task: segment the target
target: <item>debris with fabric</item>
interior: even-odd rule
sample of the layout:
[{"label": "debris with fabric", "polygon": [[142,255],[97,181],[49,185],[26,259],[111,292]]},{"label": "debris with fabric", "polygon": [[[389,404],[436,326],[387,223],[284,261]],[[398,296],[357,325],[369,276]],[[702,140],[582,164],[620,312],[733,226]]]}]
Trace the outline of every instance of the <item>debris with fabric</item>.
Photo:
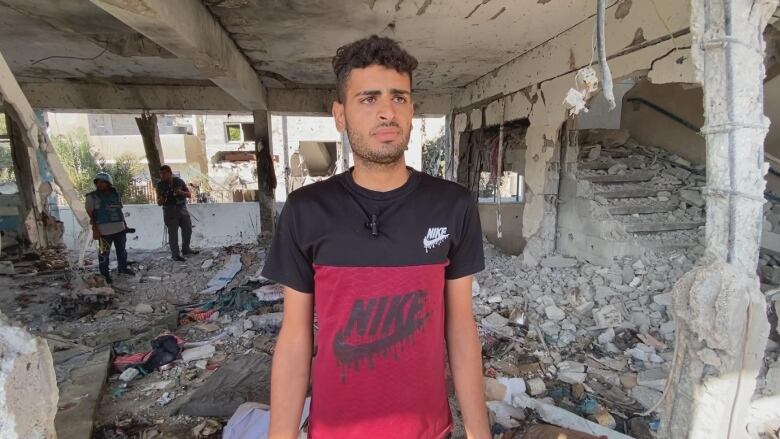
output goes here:
[{"label": "debris with fabric", "polygon": [[228,285],[242,268],[241,256],[237,254],[232,254],[222,269],[217,273],[214,276],[206,285],[206,289],[202,290],[199,294],[207,294],[216,292],[222,289]]}]

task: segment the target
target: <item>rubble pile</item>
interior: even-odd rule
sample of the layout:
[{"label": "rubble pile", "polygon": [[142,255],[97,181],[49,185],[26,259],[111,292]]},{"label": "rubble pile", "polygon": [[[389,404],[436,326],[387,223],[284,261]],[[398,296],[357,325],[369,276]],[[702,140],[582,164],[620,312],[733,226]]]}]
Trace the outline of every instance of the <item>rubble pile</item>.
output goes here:
[{"label": "rubble pile", "polygon": [[[475,315],[483,337],[483,350],[486,379],[519,378],[523,383],[523,390],[504,400],[504,405],[539,408],[542,403],[566,410],[571,416],[583,418],[608,429],[640,437],[638,430],[649,432],[658,426],[657,417],[640,415],[654,407],[661,397],[672,358],[675,328],[669,309],[672,304],[671,287],[687,271],[693,267],[699,256],[689,251],[675,251],[616,262],[611,267],[602,267],[559,256],[547,257],[538,268],[523,265],[518,257],[504,255],[486,242],[486,270],[475,277],[473,288]],[[508,418],[504,409],[491,411],[497,420]],[[498,422],[509,430],[516,427],[515,422]],[[570,429],[574,426],[557,424]]]}]

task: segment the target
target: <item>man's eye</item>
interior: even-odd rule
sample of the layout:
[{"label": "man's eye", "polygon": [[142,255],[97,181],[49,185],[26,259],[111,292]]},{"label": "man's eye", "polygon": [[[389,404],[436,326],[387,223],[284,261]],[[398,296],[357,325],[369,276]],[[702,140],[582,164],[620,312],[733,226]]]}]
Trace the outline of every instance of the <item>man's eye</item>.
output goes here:
[{"label": "man's eye", "polygon": [[396,96],[394,99],[395,102],[398,103],[406,103],[407,101],[407,99],[403,96]]},{"label": "man's eye", "polygon": [[376,102],[376,98],[374,97],[368,97],[364,99],[361,102],[370,104]]}]

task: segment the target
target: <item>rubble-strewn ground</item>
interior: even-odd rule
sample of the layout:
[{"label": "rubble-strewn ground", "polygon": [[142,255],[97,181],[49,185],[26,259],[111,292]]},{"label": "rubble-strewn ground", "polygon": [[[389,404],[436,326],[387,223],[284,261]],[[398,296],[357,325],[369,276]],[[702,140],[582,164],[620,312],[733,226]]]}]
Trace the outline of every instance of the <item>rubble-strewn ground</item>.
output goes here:
[{"label": "rubble-strewn ground", "polygon": [[[96,438],[218,437],[231,412],[209,415],[234,402],[235,395],[267,403],[268,369],[282,309],[277,287],[257,277],[266,255],[262,246],[236,246],[222,249],[207,249],[183,263],[172,262],[165,252],[130,253],[136,276],[115,276],[113,289],[104,287],[90,271],[51,270],[35,274],[0,276],[0,310],[12,319],[20,321],[35,334],[45,337],[54,353],[59,385],[64,386],[76,377],[86,355],[111,347],[114,356],[151,350],[150,341],[170,331],[187,343],[207,342],[202,346],[184,345],[184,357],[159,370],[124,381],[112,365],[95,413]],[[487,269],[476,276],[473,289],[475,314],[482,337],[488,399],[502,400],[514,391],[545,400],[579,417],[638,438],[649,438],[657,427],[657,414],[641,415],[660,399],[673,353],[675,327],[669,313],[672,285],[699,260],[696,250],[679,250],[615,262],[611,267],[602,267],[555,255],[543,260],[540,267],[524,267],[519,257],[505,255],[486,242]],[[495,437],[516,437],[538,421],[534,410],[518,410],[494,400],[490,404]],[[235,390],[218,376],[219,371],[246,359],[255,359],[251,395],[244,389]],[[234,254],[240,257],[242,268],[220,293],[198,294]],[[222,385],[209,405],[195,392],[208,386],[211,377]],[[200,400],[203,417],[177,413],[192,399]],[[454,437],[465,437],[452,397],[456,426]],[[76,402],[60,400],[60,412],[65,415]],[[770,352],[766,364],[776,364],[776,352]],[[777,381],[775,369],[767,379]],[[775,261],[766,255],[763,264]]]}]

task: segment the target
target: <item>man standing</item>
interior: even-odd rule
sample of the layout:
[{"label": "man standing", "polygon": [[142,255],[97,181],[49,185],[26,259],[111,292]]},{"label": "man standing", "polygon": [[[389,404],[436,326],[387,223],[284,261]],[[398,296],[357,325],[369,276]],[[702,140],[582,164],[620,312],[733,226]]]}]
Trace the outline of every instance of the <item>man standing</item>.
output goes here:
[{"label": "man standing", "polygon": [[[272,369],[270,439],[296,439],[302,409],[311,376],[312,396],[309,436],[314,439],[353,438],[443,439],[450,435],[452,423],[445,380],[446,357],[449,361],[468,439],[490,438],[483,388],[481,348],[472,311],[472,275],[484,268],[481,230],[477,208],[469,191],[457,184],[428,176],[405,166],[404,155],[409,140],[414,110],[411,89],[416,60],[391,39],[374,36],[340,48],[333,62],[338,88],[338,101],[333,104],[333,114],[338,130],[348,134],[356,165],[347,172],[292,192],[283,209],[263,275],[285,285],[283,323],[275,350]],[[316,361],[312,369],[313,317],[315,310],[318,317]]]},{"label": "man standing", "polygon": [[[160,181],[156,184],[157,204],[163,207],[164,220],[167,230],[172,259],[176,261],[186,261],[181,255],[193,255],[199,253],[190,247],[192,228],[191,220],[186,206],[187,200],[191,195],[185,182],[179,178],[174,176],[169,165],[163,165],[160,169]],[[178,231],[181,227],[182,244],[180,253],[178,242]]]},{"label": "man standing", "polygon": [[85,208],[89,216],[92,227],[93,239],[98,241],[99,251],[99,270],[109,284],[113,282],[110,276],[109,265],[110,252],[112,244],[115,248],[118,264],[118,273],[130,275],[136,274],[127,267],[126,236],[127,227],[122,209],[121,196],[113,186],[113,180],[110,174],[100,171],[93,180],[96,190],[86,195]]}]

